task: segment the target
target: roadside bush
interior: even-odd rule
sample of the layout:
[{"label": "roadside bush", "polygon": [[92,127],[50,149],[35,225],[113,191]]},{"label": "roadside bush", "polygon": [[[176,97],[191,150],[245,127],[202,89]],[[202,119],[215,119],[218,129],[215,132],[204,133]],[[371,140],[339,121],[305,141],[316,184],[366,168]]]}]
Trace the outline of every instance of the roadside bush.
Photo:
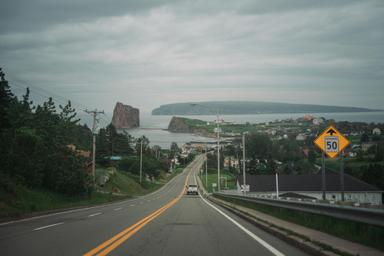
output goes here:
[{"label": "roadside bush", "polygon": [[[166,169],[166,168],[163,163],[152,157],[147,156],[143,156],[143,163],[142,170],[143,168],[143,173],[156,178],[158,178],[160,171]],[[125,171],[133,173],[131,174],[139,175],[140,169],[140,157],[132,156],[130,157],[125,157],[120,161],[119,165],[119,169]]]}]

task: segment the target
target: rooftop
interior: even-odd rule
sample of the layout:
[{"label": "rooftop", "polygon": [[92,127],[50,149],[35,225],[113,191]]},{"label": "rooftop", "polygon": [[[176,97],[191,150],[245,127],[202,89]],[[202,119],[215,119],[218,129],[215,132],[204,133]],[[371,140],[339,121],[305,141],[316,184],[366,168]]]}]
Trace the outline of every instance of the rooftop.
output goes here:
[{"label": "rooftop", "polygon": [[[280,174],[279,176],[279,191],[322,191],[322,178],[321,174],[293,175]],[[254,175],[246,174],[246,183],[250,185],[250,191],[253,192],[260,191],[258,192],[274,191],[276,190],[275,183],[275,175]],[[349,175],[345,173],[344,182],[344,191],[382,191],[376,187]],[[326,175],[326,185],[327,191],[340,191],[340,177],[339,173],[329,172]],[[242,184],[243,178],[240,174],[237,179],[240,185]]]}]

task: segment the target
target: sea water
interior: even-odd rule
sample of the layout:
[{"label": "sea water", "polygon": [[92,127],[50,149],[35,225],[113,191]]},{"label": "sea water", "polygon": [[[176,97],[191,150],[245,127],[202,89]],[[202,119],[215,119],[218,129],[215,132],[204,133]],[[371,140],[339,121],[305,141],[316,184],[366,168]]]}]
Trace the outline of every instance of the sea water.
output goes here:
[{"label": "sea water", "polygon": [[[134,129],[128,129],[127,132],[134,137],[146,136],[150,141],[152,146],[154,145],[158,145],[163,148],[169,148],[172,142],[176,142],[180,146],[187,142],[203,142],[214,141],[214,139],[186,133],[171,133],[166,130],[170,121],[173,116],[158,115],[158,116],[147,113],[140,113],[140,128]],[[377,112],[330,113],[312,113],[310,114],[316,117],[323,117],[327,119],[333,119],[337,121],[364,122],[371,123],[384,123],[384,111],[379,111]],[[282,114],[260,114],[238,115],[224,115],[219,117],[227,122],[242,123],[258,123],[271,122],[276,120],[295,119],[302,117],[306,114],[303,113],[286,113]],[[208,122],[212,122],[218,117],[211,115],[195,115],[191,116],[181,116],[184,117],[203,120]],[[106,125],[111,121],[112,114],[106,114],[100,122],[100,128]],[[91,125],[90,121],[83,120],[87,125]]]}]

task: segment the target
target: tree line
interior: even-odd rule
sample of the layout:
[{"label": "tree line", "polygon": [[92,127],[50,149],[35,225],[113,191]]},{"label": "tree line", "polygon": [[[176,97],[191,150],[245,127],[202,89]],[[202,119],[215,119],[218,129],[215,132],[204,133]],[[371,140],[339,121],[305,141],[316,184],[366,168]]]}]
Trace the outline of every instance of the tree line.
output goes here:
[{"label": "tree line", "polygon": [[45,189],[69,195],[83,195],[91,192],[92,186],[89,173],[85,171],[86,167],[86,158],[67,145],[75,144],[79,150],[90,150],[92,132],[86,125],[80,125],[70,101],[65,105],[56,105],[51,97],[41,104],[34,105],[30,97],[30,91],[27,87],[25,94],[20,99],[13,94],[2,72],[0,84],[0,138],[1,142],[0,153],[0,188],[3,192],[12,193],[20,185],[33,189]]}]

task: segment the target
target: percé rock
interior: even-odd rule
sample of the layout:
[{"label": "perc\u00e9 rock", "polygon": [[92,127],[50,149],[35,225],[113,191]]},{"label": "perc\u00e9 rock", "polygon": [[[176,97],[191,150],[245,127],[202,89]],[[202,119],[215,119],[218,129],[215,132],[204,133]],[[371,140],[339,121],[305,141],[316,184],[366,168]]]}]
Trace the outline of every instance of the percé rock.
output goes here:
[{"label": "perc\u00e9 rock", "polygon": [[139,127],[140,125],[139,109],[133,107],[128,105],[125,105],[119,102],[117,102],[114,109],[112,121],[112,125],[117,129],[129,129]]}]

